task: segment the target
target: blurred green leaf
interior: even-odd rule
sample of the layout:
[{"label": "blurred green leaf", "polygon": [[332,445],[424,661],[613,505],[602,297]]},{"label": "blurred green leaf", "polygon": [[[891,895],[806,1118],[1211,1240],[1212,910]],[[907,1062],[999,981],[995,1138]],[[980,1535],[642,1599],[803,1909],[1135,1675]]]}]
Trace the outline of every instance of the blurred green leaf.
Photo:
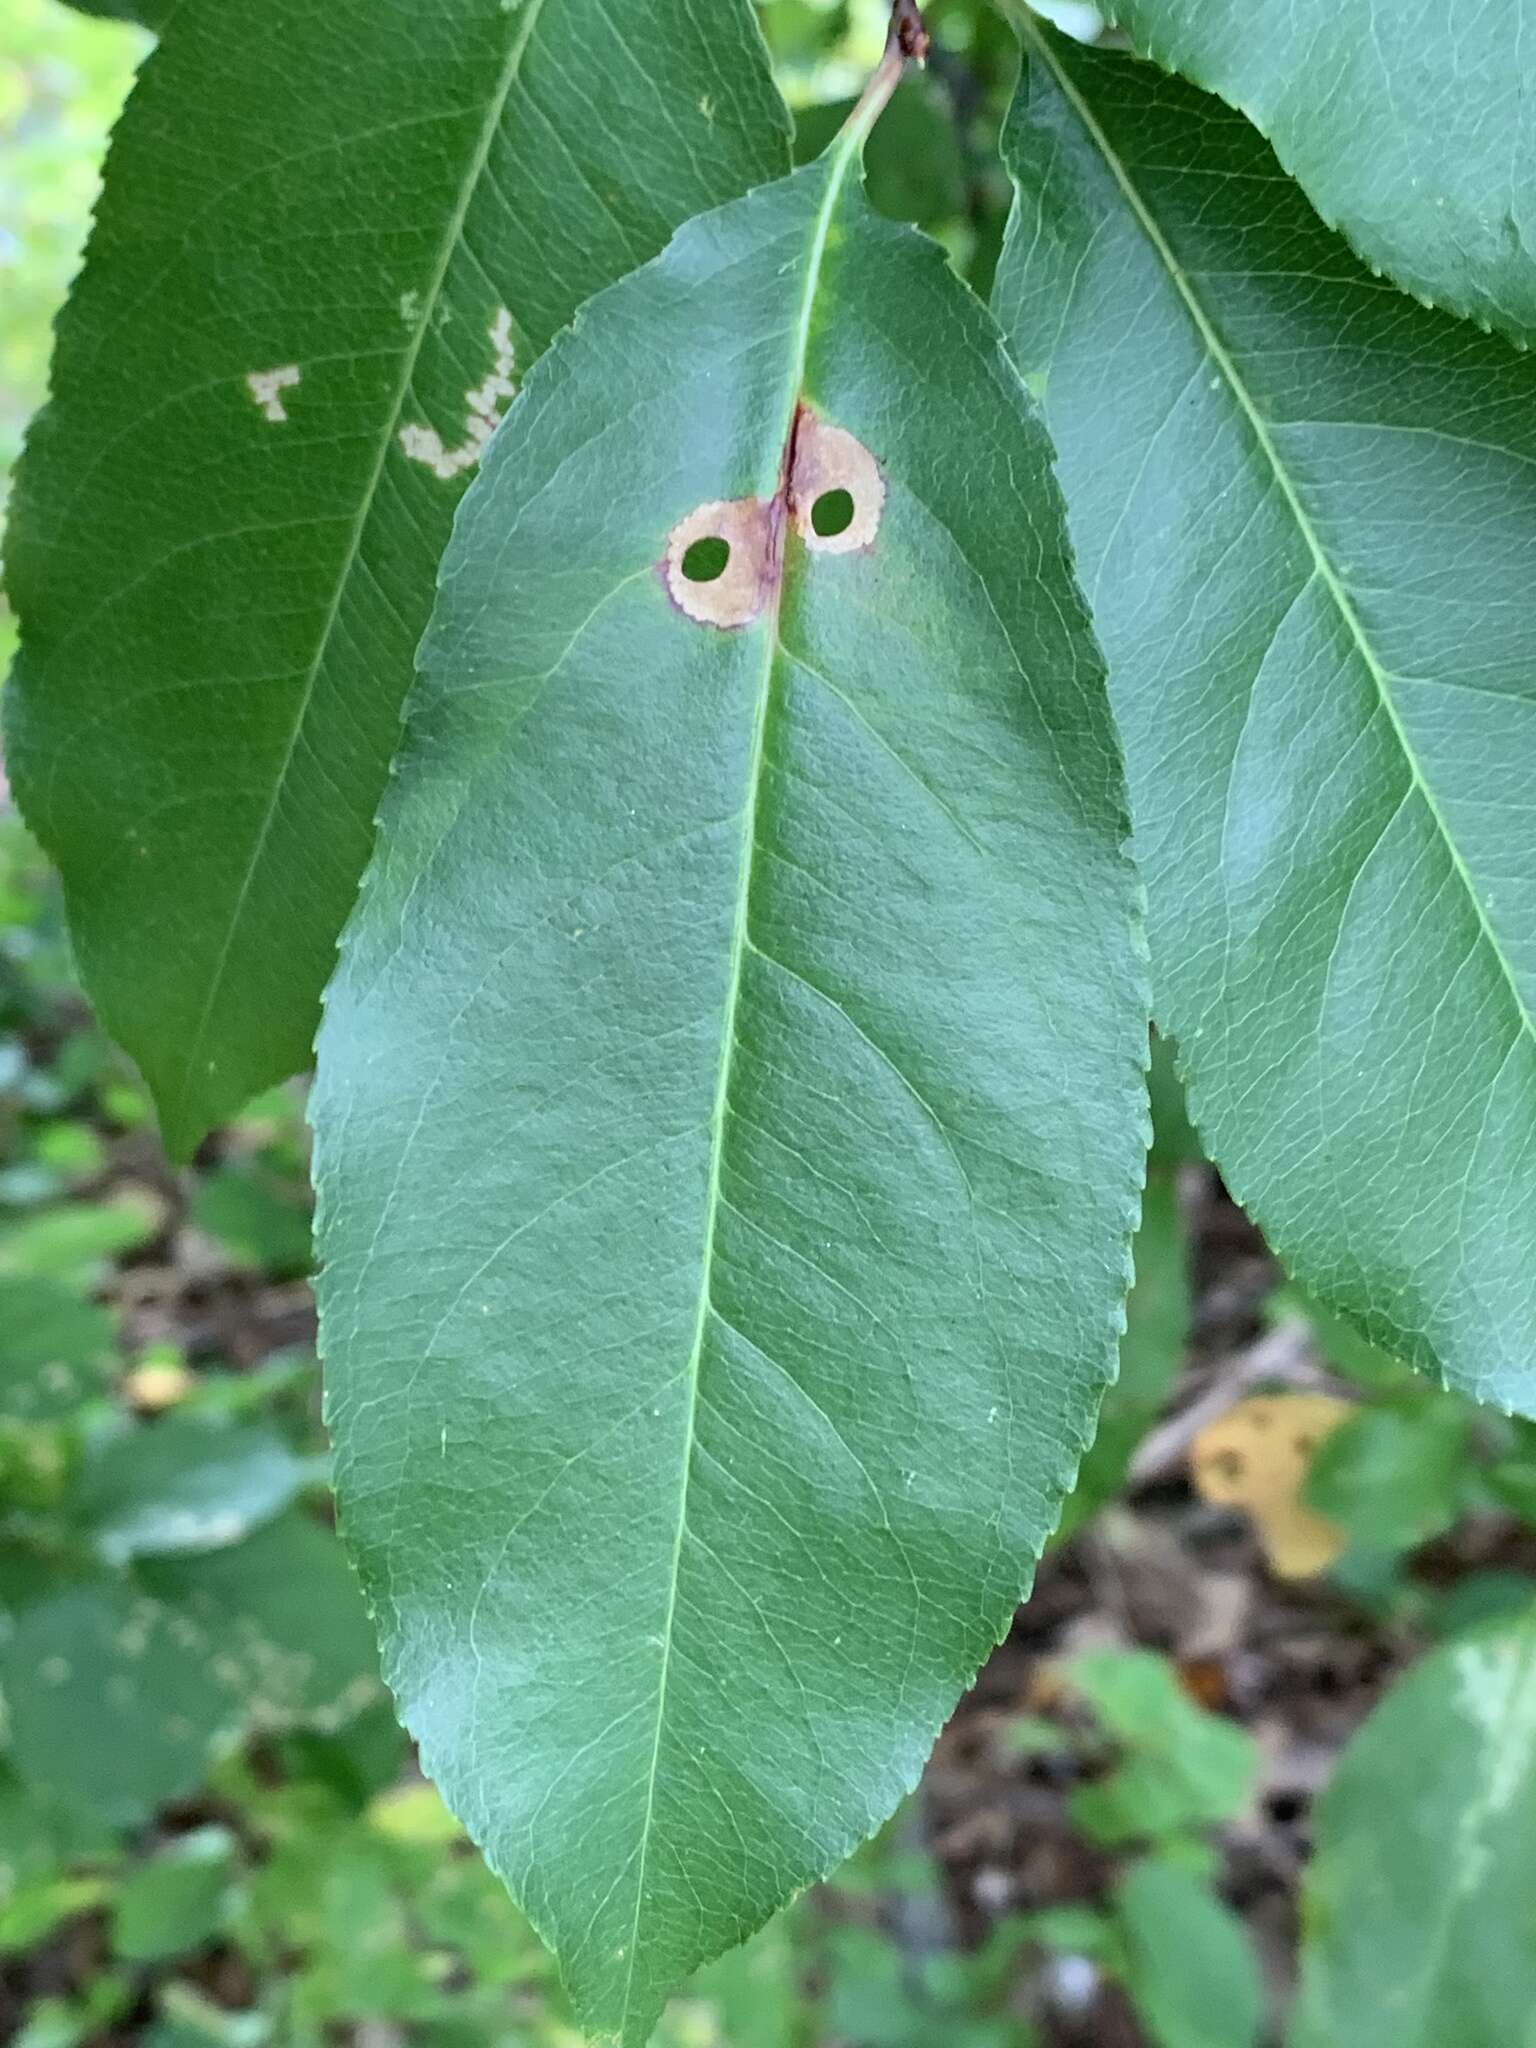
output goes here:
[{"label": "blurred green leaf", "polygon": [[1257,1765],[1257,1749],[1244,1729],[1199,1707],[1183,1689],[1170,1662],[1148,1651],[1101,1651],[1076,1656],[1063,1669],[1068,1682],[1090,1704],[1102,1729],[1121,1749],[1120,1761],[1108,1775],[1073,1792],[1069,1803],[1074,1818],[1088,1832],[1107,1844],[1157,1838],[1181,1829],[1216,1824],[1236,1816],[1249,1796]]},{"label": "blurred green leaf", "polygon": [[90,1446],[70,1505],[76,1520],[89,1531],[102,1558],[119,1565],[134,1558],[215,1550],[241,1541],[288,1506],[312,1471],[308,1461],[298,1458],[277,1432],[263,1425],[225,1426],[173,1414],[152,1424],[131,1426]]},{"label": "blurred green leaf", "polygon": [[30,1422],[58,1420],[74,1412],[84,1401],[108,1388],[115,1344],[114,1318],[108,1311],[85,1300],[55,1280],[32,1277],[0,1277],[0,1413],[8,1419]]},{"label": "blurred green leaf", "polygon": [[966,1973],[949,1968],[950,1958],[909,1954],[874,1929],[845,1924],[831,1929],[822,1944],[821,1959],[826,1981],[822,2021],[832,2038],[863,2048],[930,2048],[938,2040],[948,2048],[1013,2048],[1027,2038],[1021,2024],[968,2008]]},{"label": "blurred green leaf", "polygon": [[45,1998],[36,2005],[26,2023],[16,2036],[10,2048],[77,2048],[91,2028],[91,2016],[63,1999]]},{"label": "blurred green leaf", "polygon": [[1041,1946],[1065,1953],[1080,1954],[1100,1961],[1117,1961],[1120,1953],[1118,1931],[1110,1918],[1098,1909],[1083,1905],[1067,1904],[1063,1906],[1044,1908],[1009,1921],[999,1932],[1022,1937]]},{"label": "blurred green leaf", "polygon": [[[797,2048],[804,2039],[806,2014],[799,1978],[805,1960],[798,1941],[805,1908],[791,1905],[748,1942],[705,1967],[674,2002],[658,2031],[654,2048],[707,2048]],[[679,2012],[690,2018],[708,2007],[708,2032],[701,2041],[701,2027],[679,2023]]]},{"label": "blurred green leaf", "polygon": [[1393,1687],[1348,1745],[1314,1814],[1315,1853],[1304,1878],[1301,1982],[1288,2048],[1400,2048],[1411,2042],[1446,2048],[1506,2048],[1529,2039],[1536,1995],[1536,1607],[1431,1652]]},{"label": "blurred green leaf", "polygon": [[219,1933],[228,1914],[237,1847],[235,1836],[223,1826],[205,1826],[180,1837],[131,1871],[118,1888],[113,1903],[113,1948],[119,1959],[145,1964],[181,1954],[203,1945]]},{"label": "blurred green leaf", "polygon": [[27,1781],[83,1803],[109,1825],[131,1827],[145,1821],[159,1803],[196,1789],[212,1751],[235,1738],[245,1718],[237,1694],[212,1671],[208,1633],[119,1576],[103,1573],[69,1583],[21,1610],[0,1648],[0,1686],[8,1705],[13,1761]]},{"label": "blurred green leaf", "polygon": [[383,1694],[339,1726],[328,1728],[303,1727],[289,1731],[281,1740],[280,1753],[290,1773],[331,1789],[351,1808],[359,1809],[397,1781],[409,1755],[409,1741],[397,1719],[391,1701]]},{"label": "blurred green leaf", "polygon": [[1264,1991],[1257,1961],[1243,1923],[1198,1877],[1156,1856],[1136,1862],[1114,1888],[1114,1909],[1122,1941],[1126,1988],[1156,2048],[1253,2048],[1264,2021]]},{"label": "blurred green leaf", "polygon": [[1313,1339],[1325,1360],[1337,1373],[1374,1392],[1413,1391],[1425,1388],[1424,1378],[1409,1365],[1377,1347],[1337,1316],[1293,1285],[1277,1289],[1267,1303],[1267,1316],[1272,1323],[1289,1316],[1300,1316],[1310,1325]]},{"label": "blurred green leaf", "polygon": [[87,1292],[102,1282],[111,1261],[147,1242],[160,1229],[163,1218],[160,1206],[148,1193],[129,1189],[105,1202],[64,1204],[0,1226],[0,1279],[16,1276],[51,1280]]},{"label": "blurred green leaf", "polygon": [[247,1725],[268,1730],[307,1723],[334,1730],[349,1721],[379,1693],[374,1639],[356,1579],[333,1533],[297,1511],[290,1511],[235,1546],[196,1555],[144,1558],[137,1573],[147,1592],[207,1633],[213,1668],[240,1700]]},{"label": "blurred green leaf", "polygon": [[1426,1623],[1436,1639],[1443,1640],[1516,1620],[1530,1610],[1535,1590],[1531,1576],[1515,1570],[1486,1570],[1471,1573],[1451,1586],[1429,1613]]},{"label": "blurred green leaf", "polygon": [[130,1572],[34,1578],[0,1642],[0,1684],[9,1714],[12,1760],[26,1782],[77,1803],[112,1826],[137,1826],[162,1803],[195,1790],[212,1760],[253,1729],[279,1729],[308,1722],[339,1728],[378,1695],[373,1639],[355,1582],[331,1533],[292,1510],[239,1544],[200,1555],[141,1557]]},{"label": "blurred green leaf", "polygon": [[23,1783],[6,1759],[0,1756],[0,1907],[6,1907],[23,1890],[63,1875],[71,1864],[89,1860],[97,1863],[111,1859],[114,1846],[112,1838],[90,1814],[72,1802]]},{"label": "blurred green leaf", "polygon": [[[147,2034],[142,2048],[266,2048],[274,2033],[270,2016],[258,2011],[233,2011],[213,2003],[187,1981],[173,1981],[163,1985],[158,1996],[163,2020]],[[281,2048],[296,2048],[296,2044],[284,2043]]]},{"label": "blurred green leaf", "polygon": [[98,1905],[107,1887],[101,1879],[63,1877],[47,1879],[22,1887],[0,1906],[0,1953],[25,1949],[44,1941],[62,1923]]},{"label": "blurred green leaf", "polygon": [[1183,1164],[1198,1164],[1205,1158],[1200,1139],[1189,1117],[1185,1090],[1178,1071],[1178,1053],[1173,1041],[1160,1033],[1153,1033],[1148,1077],[1153,1133],[1151,1156],[1153,1165],[1171,1169]]},{"label": "blurred green leaf", "polygon": [[1414,1547],[1451,1527],[1467,1502],[1474,1474],[1470,1456],[1470,1406],[1451,1397],[1437,1397],[1428,1389],[1426,1397],[1395,1406],[1365,1406],[1322,1439],[1312,1457],[1303,1487],[1304,1501],[1348,1533],[1352,1542],[1365,1550],[1394,1552]]},{"label": "blurred green leaf", "polygon": [[245,1264],[280,1278],[306,1273],[311,1261],[311,1226],[306,1191],[258,1160],[229,1162],[198,1180],[188,1209],[192,1222],[230,1249]]},{"label": "blurred green leaf", "polygon": [[1483,1476],[1489,1493],[1495,1501],[1531,1525],[1536,1525],[1536,1426],[1524,1418],[1510,1418],[1499,1425],[1491,1417],[1477,1416],[1474,1427],[1479,1436],[1492,1433],[1492,1428],[1502,1430],[1502,1440],[1492,1446],[1490,1459]]}]

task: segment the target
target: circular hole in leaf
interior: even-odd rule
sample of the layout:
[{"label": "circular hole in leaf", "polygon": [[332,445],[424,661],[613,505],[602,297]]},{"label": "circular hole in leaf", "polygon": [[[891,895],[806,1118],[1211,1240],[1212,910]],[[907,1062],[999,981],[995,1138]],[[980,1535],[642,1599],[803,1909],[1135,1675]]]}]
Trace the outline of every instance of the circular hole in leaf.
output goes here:
[{"label": "circular hole in leaf", "polygon": [[851,525],[855,510],[854,501],[849,491],[841,487],[821,493],[813,503],[811,514],[812,528],[817,535],[824,538],[834,537],[844,532]]},{"label": "circular hole in leaf", "polygon": [[683,555],[681,567],[683,576],[688,580],[697,583],[708,583],[718,580],[725,570],[730,560],[731,550],[729,542],[719,535],[703,536],[692,542]]}]

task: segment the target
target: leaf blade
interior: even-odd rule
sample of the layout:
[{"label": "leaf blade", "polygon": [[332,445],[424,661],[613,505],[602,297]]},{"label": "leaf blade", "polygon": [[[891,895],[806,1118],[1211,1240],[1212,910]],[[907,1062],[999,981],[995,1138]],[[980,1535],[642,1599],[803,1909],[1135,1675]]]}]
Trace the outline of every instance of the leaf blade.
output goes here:
[{"label": "leaf blade", "polygon": [[[1531,369],[1500,346],[1385,292],[1320,228],[1245,122],[1147,67],[1031,33],[1029,80],[1010,120],[1009,145],[1023,191],[997,305],[1022,361],[1043,368],[1075,540],[1094,597],[1131,779],[1161,1017],[1179,1041],[1195,1116],[1230,1184],[1307,1286],[1377,1342],[1488,1401],[1530,1403],[1535,1171],[1523,1135],[1536,1094],[1536,956],[1524,877],[1536,875],[1536,822],[1520,788],[1531,761],[1530,690],[1515,595],[1531,500],[1524,480]],[[1144,308],[1134,346],[1110,293]]]},{"label": "leaf blade", "polygon": [[[592,303],[519,399],[519,432],[494,452],[447,562],[389,822],[328,1002],[317,1097],[325,1349],[345,1530],[380,1618],[391,1680],[433,1775],[558,1953],[588,2024],[627,2043],[643,2040],[667,1987],[848,1851],[912,1783],[939,1722],[1003,1625],[1054,1518],[1111,1362],[1139,1158],[1145,1025],[1112,747],[1036,422],[988,327],[928,245],[874,218],[847,182],[847,151],[688,226],[658,262]],[[698,506],[779,505],[784,565],[774,599],[737,628],[717,628],[668,599],[667,542]],[[807,444],[840,430],[879,450],[879,529],[868,546],[818,554],[781,492]],[[948,400],[892,403],[929,347],[958,360]],[[977,464],[1016,493],[1029,561],[976,499]],[[1058,1079],[1078,1050],[1100,1081],[1103,1112],[1075,1113]],[[414,1130],[388,1110],[389,1076],[410,1076]],[[453,1217],[453,1243],[409,1246],[430,1212]],[[588,1633],[538,1639],[537,1615],[585,1616]],[[409,1523],[441,1532],[425,1559],[396,1539]],[[1073,1282],[1030,1249],[1036,1230],[1060,1250]]]},{"label": "leaf blade", "polygon": [[[1361,2045],[1452,2037],[1472,2048],[1492,2048],[1525,2026],[1536,1981],[1536,1953],[1521,1906],[1533,1878],[1531,1816],[1536,1793],[1536,1735],[1531,1709],[1536,1627],[1528,1610],[1431,1652],[1391,1688],[1347,1747],[1317,1809],[1315,1852],[1304,1883],[1300,1987],[1288,2048],[1323,2048],[1342,2021]],[[1412,1772],[1412,1797],[1402,1796],[1407,1773]]]},{"label": "leaf blade", "polygon": [[1523,0],[1473,16],[1311,0],[1257,17],[1184,0],[1117,0],[1107,11],[1149,55],[1241,110],[1267,138],[1327,223],[1341,231],[1364,259],[1424,301],[1502,331],[1524,348],[1536,337],[1536,223],[1521,190],[1536,139],[1526,102],[1531,81],[1520,48],[1533,20]]},{"label": "leaf blade", "polygon": [[[679,220],[782,169],[788,130],[748,6],[733,0],[706,25],[684,0],[647,0],[639,7],[461,0],[424,22],[357,5],[232,24],[212,4],[179,9],[147,64],[114,143],[85,271],[60,325],[52,404],[35,425],[19,477],[7,570],[24,637],[7,719],[19,799],[64,874],[77,948],[98,1009],[150,1076],[170,1146],[181,1152],[259,1087],[307,1064],[319,997],[365,857],[404,691],[457,497],[514,380],[588,294],[654,253]],[[199,141],[187,146],[186,105],[202,109]],[[139,934],[163,938],[147,973]]]}]

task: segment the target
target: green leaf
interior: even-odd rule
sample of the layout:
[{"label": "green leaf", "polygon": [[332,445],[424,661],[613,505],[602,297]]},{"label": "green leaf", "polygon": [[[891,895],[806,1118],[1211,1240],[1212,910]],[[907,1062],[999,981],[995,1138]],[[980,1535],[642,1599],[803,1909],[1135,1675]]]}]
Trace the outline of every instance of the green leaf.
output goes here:
[{"label": "green leaf", "polygon": [[1263,1986],[1257,1960],[1242,1921],[1199,1878],[1158,1857],[1139,1860],[1114,1888],[1114,1911],[1122,1941],[1126,1988],[1155,2048],[1254,2048],[1264,2020]]},{"label": "green leaf", "polygon": [[0,1671],[15,1767],[29,1786],[64,1797],[113,1826],[137,1827],[163,1802],[195,1791],[211,1760],[253,1728],[278,1729],[304,1720],[338,1726],[361,1708],[376,1689],[371,1636],[355,1584],[333,1536],[292,1513],[240,1544],[198,1556],[144,1559],[131,1574],[101,1573],[33,1591],[0,1641]]},{"label": "green leaf", "polygon": [[296,1189],[281,1176],[266,1169],[259,1160],[228,1163],[198,1181],[188,1210],[193,1223],[232,1250],[242,1262],[280,1277],[306,1272],[312,1256],[308,1207],[296,1199]]},{"label": "green leaf", "polygon": [[237,1843],[229,1829],[211,1824],[181,1836],[165,1849],[130,1872],[117,1890],[113,1911],[113,1951],[121,1960],[138,1963],[154,1962],[189,1952],[217,1936],[228,1914]]},{"label": "green leaf", "polygon": [[1301,1985],[1289,2048],[1403,2048],[1406,2043],[1454,2043],[1456,2048],[1504,2048],[1527,2037],[1536,2001],[1536,1737],[1536,1610],[1431,1652],[1393,1688],[1346,1749],[1314,1815],[1315,1852],[1304,1881]]},{"label": "green leaf", "polygon": [[1134,59],[1077,49],[1036,29],[1005,143],[1021,191],[997,300],[1022,368],[1045,372],[1045,405],[1128,760],[1139,857],[1147,883],[1157,1014],[1178,1041],[1194,1117],[1228,1184],[1310,1291],[1376,1342],[1489,1402],[1536,1405],[1536,614],[1529,597],[1536,548],[1536,363],[1373,282],[1319,222],[1245,121]]},{"label": "green leaf", "polygon": [[1065,1669],[1072,1687],[1088,1701],[1105,1732],[1122,1748],[1122,1758],[1110,1774],[1077,1790],[1069,1801],[1074,1819],[1099,1841],[1114,1843],[1165,1836],[1190,1827],[1216,1824],[1233,1818],[1248,1798],[1258,1762],[1253,1738],[1240,1727],[1200,1708],[1183,1689],[1171,1664],[1155,1653],[1100,1651],[1077,1655]]},{"label": "green leaf", "polygon": [[1474,1473],[1469,1439],[1472,1412],[1449,1396],[1434,1396],[1425,1401],[1362,1409],[1322,1439],[1309,1465],[1304,1490],[1305,1501],[1343,1529],[1364,1549],[1392,1552],[1413,1548],[1450,1528],[1466,1505]]},{"label": "green leaf", "polygon": [[[343,1526],[382,1629],[388,1674],[429,1772],[559,1954],[584,2021],[603,2038],[642,2042],[670,1986],[847,1854],[909,1788],[959,1691],[1007,1624],[1071,1479],[1112,1361],[1143,1140],[1145,1020],[1116,762],[1098,663],[1072,581],[1044,435],[987,319],[930,242],[873,214],[854,175],[858,124],[819,163],[687,226],[658,262],[597,299],[533,374],[459,521],[379,847],[329,998],[316,1096],[325,1356]],[[681,569],[696,539],[731,538],[728,574],[696,584]],[[816,506],[846,488],[854,518],[842,535],[817,534]]]},{"label": "green leaf", "polygon": [[1340,230],[1376,273],[1385,272],[1415,296],[1503,331],[1525,347],[1536,337],[1536,204],[1529,175],[1536,156],[1536,70],[1528,46],[1536,21],[1531,0],[1468,8],[1397,0],[1296,0],[1258,8],[1213,4],[1211,0],[1103,0],[1103,13],[1129,31],[1138,48],[1229,102],[1258,127],[1326,222]]},{"label": "green leaf", "polygon": [[795,1937],[804,1930],[794,1910],[777,1918],[748,1942],[702,1970],[686,1989],[682,2016],[674,2029],[664,2021],[658,2048],[688,2048],[699,2038],[697,2023],[690,2024],[702,2003],[712,2031],[706,2038],[727,2048],[804,2048],[806,2020],[799,1982],[804,1965]]},{"label": "green leaf", "polygon": [[72,1517],[89,1532],[99,1553],[108,1563],[121,1564],[135,1557],[206,1551],[237,1543],[289,1506],[310,1470],[274,1429],[260,1425],[223,1427],[172,1414],[151,1425],[130,1427],[90,1444],[69,1505]]},{"label": "green leaf", "polygon": [[51,405],[35,424],[19,477],[6,563],[23,644],[8,702],[11,772],[28,819],[63,872],[80,966],[103,1020],[145,1069],[176,1153],[260,1087],[307,1064],[319,999],[361,869],[440,555],[463,482],[511,386],[588,295],[655,253],[678,221],[783,169],[788,130],[747,0],[448,0],[428,8],[281,0],[260,8],[187,0],[170,14],[117,132],[86,265],[59,325]]},{"label": "green leaf", "polygon": [[[16,1774],[8,1758],[0,1760],[0,1910],[15,1899],[62,1876],[69,1865],[87,1860],[100,1865],[111,1862],[112,1844],[89,1813],[67,1798],[51,1795],[24,1783]],[[0,1934],[0,1946],[7,1945],[5,1936]]]},{"label": "green leaf", "polygon": [[25,1888],[0,1905],[0,1954],[28,1950],[47,1940],[63,1923],[98,1906],[107,1887],[101,1879],[61,1877],[42,1881]]},{"label": "green leaf", "polygon": [[165,1221],[162,1207],[148,1192],[131,1188],[103,1203],[72,1203],[51,1207],[0,1227],[0,1281],[15,1276],[50,1282],[84,1293],[97,1287],[104,1281],[110,1261],[152,1239]]},{"label": "green leaf", "polygon": [[106,1391],[116,1341],[111,1313],[52,1280],[23,1277],[0,1277],[0,1412],[6,1420],[27,1423],[58,1421],[70,1416],[88,1397]]},{"label": "green leaf", "polygon": [[190,1619],[203,1636],[215,1673],[241,1701],[245,1725],[272,1732],[297,1724],[339,1730],[378,1694],[375,1644],[355,1579],[333,1534],[296,1510],[282,1516],[237,1545],[196,1555],[163,1556],[141,1561],[138,1579],[153,1598]]},{"label": "green leaf", "polygon": [[162,1802],[196,1789],[212,1751],[234,1740],[242,1723],[238,1704],[210,1667],[207,1638],[187,1618],[153,1601],[128,1580],[104,1574],[68,1585],[20,1610],[0,1649],[0,1672],[16,1769],[32,1786],[77,1801],[112,1827],[137,1827]]}]

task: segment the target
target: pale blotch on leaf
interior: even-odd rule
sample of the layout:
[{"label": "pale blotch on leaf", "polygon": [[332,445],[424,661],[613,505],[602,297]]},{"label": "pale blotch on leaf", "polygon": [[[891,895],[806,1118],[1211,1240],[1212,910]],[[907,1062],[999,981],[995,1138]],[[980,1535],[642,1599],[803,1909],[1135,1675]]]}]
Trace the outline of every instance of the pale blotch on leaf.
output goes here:
[{"label": "pale blotch on leaf", "polygon": [[811,551],[832,554],[850,553],[871,546],[878,531],[886,495],[886,484],[873,454],[846,429],[822,422],[808,407],[802,406],[798,417],[789,487],[790,506],[796,531]]},{"label": "pale blotch on leaf", "polygon": [[741,627],[760,615],[771,592],[775,571],[772,505],[755,497],[736,500],[706,502],[680,520],[670,533],[662,567],[667,590],[678,609],[693,620],[723,628]]},{"label": "pale blotch on leaf", "polygon": [[301,372],[298,365],[290,364],[263,371],[254,371],[247,375],[246,382],[252,396],[268,422],[276,424],[285,423],[289,417],[281,396],[282,391],[298,385],[301,379]]},{"label": "pale blotch on leaf", "polygon": [[411,423],[400,429],[399,442],[407,457],[430,468],[436,476],[445,481],[476,465],[504,413],[506,403],[516,394],[514,345],[510,312],[500,307],[489,330],[494,354],[492,368],[482,383],[464,393],[466,409],[463,439],[449,448],[436,429],[423,423]]}]

